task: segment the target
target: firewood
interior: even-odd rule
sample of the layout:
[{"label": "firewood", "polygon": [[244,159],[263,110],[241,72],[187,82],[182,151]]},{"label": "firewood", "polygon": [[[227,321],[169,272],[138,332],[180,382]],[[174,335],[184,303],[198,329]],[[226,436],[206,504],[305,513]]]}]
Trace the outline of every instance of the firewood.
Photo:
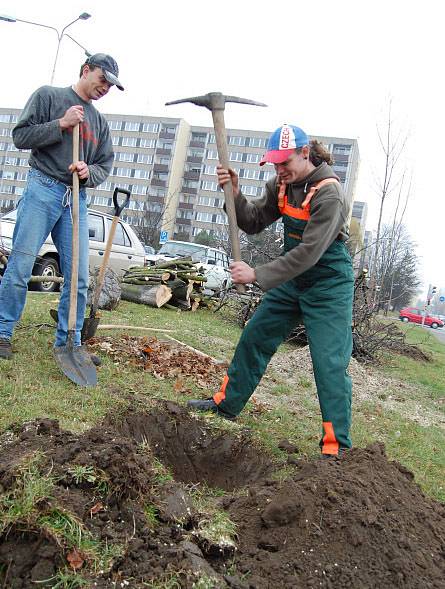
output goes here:
[{"label": "firewood", "polygon": [[168,286],[161,284],[150,287],[146,287],[141,285],[136,285],[124,283],[122,285],[122,290],[121,299],[129,301],[144,304],[155,307],[161,307],[171,299],[172,295],[172,291]]}]

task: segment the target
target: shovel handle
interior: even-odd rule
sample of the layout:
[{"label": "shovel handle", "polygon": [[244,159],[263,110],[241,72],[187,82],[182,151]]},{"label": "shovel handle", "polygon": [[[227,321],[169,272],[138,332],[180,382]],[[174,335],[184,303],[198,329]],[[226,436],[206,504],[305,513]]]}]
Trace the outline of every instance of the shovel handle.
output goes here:
[{"label": "shovel handle", "polygon": [[[76,169],[72,176],[72,254],[71,277],[70,300],[70,304],[68,322],[68,329],[72,334],[76,328],[77,307],[78,285],[78,273],[79,251],[79,178]],[[79,126],[78,124],[73,127],[73,163],[76,164],[79,159]]]},{"label": "shovel handle", "polygon": [[[129,203],[131,195],[130,191],[122,188],[116,187],[113,193],[114,215],[115,217],[119,217],[123,210],[123,209],[127,207]],[[125,194],[126,198],[123,203],[119,203],[118,198],[119,193]]]},{"label": "shovel handle", "polygon": [[[116,187],[113,194],[113,201],[115,209],[115,213],[113,217],[111,226],[109,232],[104,255],[102,263],[99,272],[91,306],[90,318],[94,318],[97,310],[100,295],[103,285],[105,274],[107,268],[113,241],[119,217],[122,211],[129,203],[131,194],[129,190]],[[122,193],[126,195],[126,200],[122,203],[118,202],[118,193]]]},{"label": "shovel handle", "polygon": [[[239,235],[239,230],[237,225],[235,204],[234,199],[232,183],[228,181],[223,187],[225,199],[226,212],[228,217],[229,231],[229,235],[232,247],[233,259],[236,261],[241,261],[241,257]],[[219,160],[224,169],[229,169],[229,158],[225,124],[224,117],[224,111],[221,109],[213,109],[212,113]],[[235,284],[237,291],[242,294],[246,292],[245,285],[241,284]]]}]

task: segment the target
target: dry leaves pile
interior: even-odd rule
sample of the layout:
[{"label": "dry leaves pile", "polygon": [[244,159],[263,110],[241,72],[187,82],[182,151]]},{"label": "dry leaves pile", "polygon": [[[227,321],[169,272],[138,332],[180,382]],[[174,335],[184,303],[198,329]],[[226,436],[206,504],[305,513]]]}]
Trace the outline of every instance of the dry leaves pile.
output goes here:
[{"label": "dry leaves pile", "polygon": [[149,372],[158,379],[172,378],[176,380],[174,386],[175,391],[179,393],[190,392],[186,385],[185,380],[190,379],[198,386],[205,389],[219,387],[225,374],[226,366],[222,364],[216,364],[211,358],[196,353],[175,343],[163,341],[153,337],[134,337],[126,335],[119,337],[97,337],[89,340],[88,345],[92,350],[103,352],[110,356],[115,364],[122,366],[130,366],[140,368]]}]

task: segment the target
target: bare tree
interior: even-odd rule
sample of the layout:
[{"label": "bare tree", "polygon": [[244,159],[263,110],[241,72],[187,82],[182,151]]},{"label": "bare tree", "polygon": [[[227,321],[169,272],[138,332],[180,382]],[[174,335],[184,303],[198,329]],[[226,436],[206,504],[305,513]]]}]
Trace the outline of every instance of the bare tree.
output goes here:
[{"label": "bare tree", "polygon": [[[378,185],[378,190],[380,201],[378,222],[374,253],[374,259],[371,270],[371,281],[374,287],[374,303],[378,309],[379,303],[379,294],[384,278],[384,274],[378,275],[376,271],[378,266],[376,262],[380,259],[381,239],[382,228],[384,216],[384,208],[388,198],[397,187],[399,188],[394,217],[394,228],[401,223],[401,219],[397,220],[397,214],[400,204],[403,200],[402,191],[406,171],[403,171],[401,177],[399,173],[400,159],[405,150],[407,139],[407,134],[402,130],[397,129],[394,122],[392,110],[392,100],[390,99],[388,105],[388,109],[384,133],[377,127],[378,138],[384,155],[384,169],[383,176]],[[408,201],[409,191],[403,207],[404,213]],[[379,265],[381,270],[385,266]],[[391,235],[387,237],[391,240]]]}]

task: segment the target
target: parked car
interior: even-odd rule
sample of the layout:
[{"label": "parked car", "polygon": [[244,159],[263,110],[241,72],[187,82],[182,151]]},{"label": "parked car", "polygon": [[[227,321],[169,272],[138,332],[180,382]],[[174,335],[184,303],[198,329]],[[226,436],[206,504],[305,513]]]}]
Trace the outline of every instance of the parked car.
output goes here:
[{"label": "parked car", "polygon": [[200,244],[181,241],[169,240],[162,245],[156,256],[152,256],[155,262],[162,260],[169,260],[181,257],[191,257],[193,262],[202,267],[207,280],[204,287],[211,290],[219,290],[227,287],[232,284],[229,266],[230,261],[227,253],[223,250]]},{"label": "parked car", "polygon": [[[118,221],[109,260],[109,265],[118,275],[122,275],[125,270],[131,265],[145,265],[145,249],[132,228],[126,222]],[[93,209],[88,209],[89,240],[89,260],[90,268],[101,265],[113,216]],[[52,240],[50,235],[39,252],[33,271],[33,275],[44,276],[60,276],[59,255]],[[4,245],[4,249],[10,250],[12,245],[12,237],[18,211],[14,210],[0,218],[0,246]],[[33,289],[45,292],[57,291],[59,285],[51,282],[32,283]]]},{"label": "parked car", "polygon": [[[399,313],[399,319],[404,322],[412,322],[416,323],[421,324],[423,319],[423,311],[417,308],[410,307],[402,309]],[[424,324],[434,329],[444,326],[444,322],[438,317],[427,314],[425,316]]]}]

